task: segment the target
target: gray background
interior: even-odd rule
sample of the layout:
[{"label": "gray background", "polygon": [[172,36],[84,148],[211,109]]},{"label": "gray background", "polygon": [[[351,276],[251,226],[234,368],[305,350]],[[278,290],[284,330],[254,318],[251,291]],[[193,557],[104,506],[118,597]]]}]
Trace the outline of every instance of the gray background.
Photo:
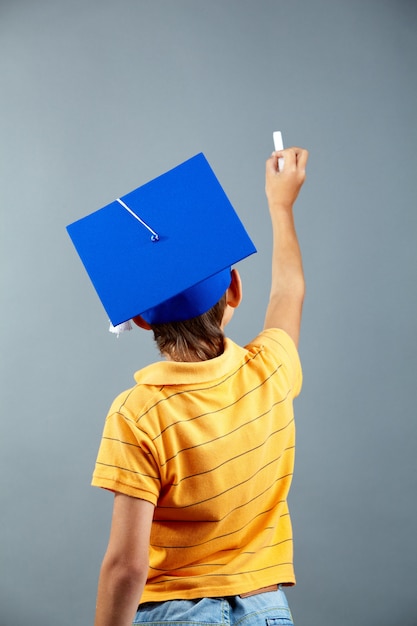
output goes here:
[{"label": "gray background", "polygon": [[105,415],[113,396],[133,383],[132,372],[157,357],[150,335],[139,331],[117,338],[107,333],[107,319],[66,234],[64,226],[203,150],[256,243],[260,253],[240,265],[246,297],[229,330],[232,339],[247,342],[261,327],[269,288],[271,239],[264,189],[264,161],[272,149],[271,131],[281,129],[286,143],[310,148],[308,179],[295,209],[308,287],[300,348],[306,383],[297,404],[298,456],[291,500],[295,533],[297,587],[287,593],[297,626],[417,625],[416,388],[416,233],[416,124],[417,7],[415,1],[319,0],[74,0],[2,1],[0,5],[1,347],[0,626],[69,626],[93,623],[97,575],[109,532],[112,496],[88,486]]}]

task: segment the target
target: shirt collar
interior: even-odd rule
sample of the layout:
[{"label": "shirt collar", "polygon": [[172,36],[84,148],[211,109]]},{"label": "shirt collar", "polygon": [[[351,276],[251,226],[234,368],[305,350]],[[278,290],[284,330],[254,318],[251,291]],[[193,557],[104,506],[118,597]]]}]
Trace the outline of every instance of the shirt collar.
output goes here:
[{"label": "shirt collar", "polygon": [[150,365],[136,372],[134,377],[137,384],[156,385],[180,385],[200,383],[220,378],[231,371],[244,361],[247,351],[228,338],[225,338],[225,349],[222,355],[218,357],[204,361],[194,362],[161,361]]}]

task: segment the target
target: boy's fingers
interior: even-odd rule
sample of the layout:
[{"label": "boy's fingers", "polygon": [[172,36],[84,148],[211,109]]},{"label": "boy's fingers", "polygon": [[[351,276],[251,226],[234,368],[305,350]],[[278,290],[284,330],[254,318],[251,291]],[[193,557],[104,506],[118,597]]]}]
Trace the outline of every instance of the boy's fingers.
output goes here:
[{"label": "boy's fingers", "polygon": [[308,158],[308,151],[302,148],[294,146],[294,147],[287,148],[280,151],[275,151],[272,153],[272,157],[278,160],[278,158],[286,158],[287,164],[291,163],[296,165],[302,168],[305,168]]},{"label": "boy's fingers", "polygon": [[267,172],[274,173],[279,171],[278,164],[280,157],[285,159],[287,171],[289,170],[289,167],[295,168],[301,170],[305,170],[309,154],[307,150],[299,147],[292,147],[277,151],[272,152],[271,157],[266,161]]}]

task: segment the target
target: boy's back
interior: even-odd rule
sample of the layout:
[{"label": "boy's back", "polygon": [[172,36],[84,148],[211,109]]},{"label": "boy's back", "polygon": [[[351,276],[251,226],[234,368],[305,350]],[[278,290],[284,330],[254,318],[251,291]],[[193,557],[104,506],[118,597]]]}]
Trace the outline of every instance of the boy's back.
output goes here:
[{"label": "boy's back", "polygon": [[214,359],[194,363],[160,362],[137,372],[135,387],[122,394],[113,403],[108,417],[93,479],[93,484],[153,502],[155,508],[150,543],[150,567],[142,602],[184,598],[228,596],[247,592],[278,582],[290,584],[295,582],[292,561],[292,536],[287,500],[294,464],[294,423],[292,401],[301,387],[301,371],[296,349],[290,337],[280,329],[266,330],[245,349],[226,339],[224,354]]}]

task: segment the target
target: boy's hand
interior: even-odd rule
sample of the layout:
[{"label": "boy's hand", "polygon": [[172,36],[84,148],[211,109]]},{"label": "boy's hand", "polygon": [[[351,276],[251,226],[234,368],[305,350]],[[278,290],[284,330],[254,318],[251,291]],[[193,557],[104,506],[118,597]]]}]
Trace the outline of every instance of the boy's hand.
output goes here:
[{"label": "boy's hand", "polygon": [[[305,180],[306,174],[306,166],[308,158],[308,151],[297,147],[293,147],[280,151],[273,152],[271,156],[266,162],[266,177],[265,190],[269,206],[271,211],[277,208],[291,209]],[[281,172],[278,168],[278,159],[284,158],[284,166]]]}]

